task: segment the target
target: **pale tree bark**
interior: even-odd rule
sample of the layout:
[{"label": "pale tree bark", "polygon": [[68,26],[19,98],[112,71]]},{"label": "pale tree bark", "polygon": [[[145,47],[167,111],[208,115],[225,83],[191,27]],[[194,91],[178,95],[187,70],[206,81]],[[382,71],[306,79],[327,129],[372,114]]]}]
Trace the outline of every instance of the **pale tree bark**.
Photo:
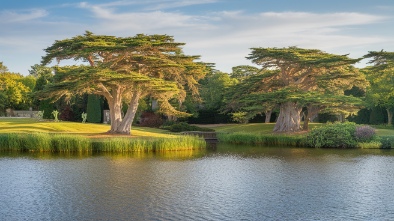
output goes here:
[{"label": "pale tree bark", "polygon": [[128,107],[127,111],[121,123],[118,127],[116,133],[125,134],[131,134],[131,127],[137,111],[139,103],[139,99],[141,95],[141,92],[135,92],[133,95]]},{"label": "pale tree bark", "polygon": [[266,110],[265,113],[265,123],[270,123],[271,116],[273,111],[271,110]]},{"label": "pale tree bark", "polygon": [[392,125],[392,121],[393,115],[392,110],[391,112],[390,108],[386,108],[387,113],[388,117],[388,124],[389,126]]},{"label": "pale tree bark", "polygon": [[304,113],[304,117],[303,130],[308,131],[309,129],[309,123],[313,117],[317,115],[319,112],[320,108],[316,106],[312,105],[309,105],[308,104],[306,113]]},{"label": "pale tree bark", "polygon": [[273,131],[276,132],[295,132],[300,131],[301,114],[302,108],[296,103],[298,102],[285,102],[287,103],[282,103],[280,106],[280,110],[278,118]]}]

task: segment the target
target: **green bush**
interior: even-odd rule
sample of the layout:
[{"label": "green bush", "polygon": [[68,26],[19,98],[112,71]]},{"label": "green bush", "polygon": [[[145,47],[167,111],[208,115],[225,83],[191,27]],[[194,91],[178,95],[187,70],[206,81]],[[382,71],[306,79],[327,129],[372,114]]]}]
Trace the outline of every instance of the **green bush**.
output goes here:
[{"label": "green bush", "polygon": [[314,128],[308,135],[306,140],[306,144],[311,147],[320,148],[353,148],[357,147],[357,142],[355,137],[356,125],[355,123],[348,122],[346,123],[330,123],[318,128]]},{"label": "green bush", "polygon": [[380,141],[382,150],[383,149],[389,149],[394,147],[394,136],[380,136]]}]

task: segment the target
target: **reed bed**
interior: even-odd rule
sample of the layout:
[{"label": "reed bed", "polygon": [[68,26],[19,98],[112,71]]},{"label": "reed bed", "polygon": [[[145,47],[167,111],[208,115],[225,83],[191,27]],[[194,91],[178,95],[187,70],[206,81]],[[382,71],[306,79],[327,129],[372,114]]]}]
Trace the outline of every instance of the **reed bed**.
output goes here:
[{"label": "reed bed", "polygon": [[115,138],[103,141],[97,141],[93,142],[93,150],[99,152],[152,152],[175,151],[188,150],[197,149],[201,149],[206,147],[206,143],[204,139],[192,136],[179,136],[172,138],[165,138],[145,139],[135,138],[137,139],[123,138]]},{"label": "reed bed", "polygon": [[120,138],[91,139],[82,136],[67,134],[59,134],[37,133],[28,134],[22,133],[11,133],[7,134],[0,134],[0,151],[36,152],[117,152],[121,153],[128,152],[152,152],[175,151],[198,149],[205,148],[206,145],[205,141],[201,138],[190,136],[180,136],[172,138],[156,138],[152,139],[140,138],[130,138],[126,137]]},{"label": "reed bed", "polygon": [[217,133],[217,137],[220,142],[235,144],[255,145],[270,146],[284,146],[301,147],[305,147],[305,136],[301,135],[296,135],[288,136],[284,135],[262,134],[237,133]]}]

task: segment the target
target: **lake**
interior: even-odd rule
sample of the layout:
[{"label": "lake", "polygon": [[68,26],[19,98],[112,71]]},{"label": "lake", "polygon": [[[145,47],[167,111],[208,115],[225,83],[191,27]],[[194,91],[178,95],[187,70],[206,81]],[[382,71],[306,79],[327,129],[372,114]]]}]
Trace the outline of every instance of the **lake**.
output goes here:
[{"label": "lake", "polygon": [[394,180],[394,151],[386,150],[337,150],[294,148],[230,146],[221,144],[214,150],[175,152],[163,154],[97,154],[91,155],[31,154],[0,153],[0,220],[6,220],[394,220],[394,191],[392,187]]}]

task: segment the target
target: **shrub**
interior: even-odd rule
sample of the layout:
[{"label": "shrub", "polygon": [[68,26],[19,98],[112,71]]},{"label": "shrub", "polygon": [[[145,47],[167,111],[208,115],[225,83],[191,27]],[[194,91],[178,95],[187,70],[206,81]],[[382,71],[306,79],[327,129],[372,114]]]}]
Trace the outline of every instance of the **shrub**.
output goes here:
[{"label": "shrub", "polygon": [[308,135],[305,143],[309,146],[317,148],[353,148],[357,147],[357,142],[355,137],[356,125],[357,124],[348,122],[346,123],[339,123],[327,124],[324,126],[318,128],[314,128]]},{"label": "shrub", "polygon": [[238,123],[247,123],[248,121],[247,113],[245,112],[235,112],[237,113],[232,113],[232,120]]},{"label": "shrub", "polygon": [[160,115],[152,112],[144,112],[143,114],[142,112],[140,119],[140,123],[139,125],[143,127],[156,127],[156,128],[160,127],[163,123],[163,121]]},{"label": "shrub", "polygon": [[354,134],[357,141],[360,142],[368,142],[372,141],[375,137],[376,136],[376,132],[375,129],[370,126],[366,125],[364,126],[357,126]]},{"label": "shrub", "polygon": [[381,148],[384,149],[389,149],[394,147],[394,136],[380,136]]}]

